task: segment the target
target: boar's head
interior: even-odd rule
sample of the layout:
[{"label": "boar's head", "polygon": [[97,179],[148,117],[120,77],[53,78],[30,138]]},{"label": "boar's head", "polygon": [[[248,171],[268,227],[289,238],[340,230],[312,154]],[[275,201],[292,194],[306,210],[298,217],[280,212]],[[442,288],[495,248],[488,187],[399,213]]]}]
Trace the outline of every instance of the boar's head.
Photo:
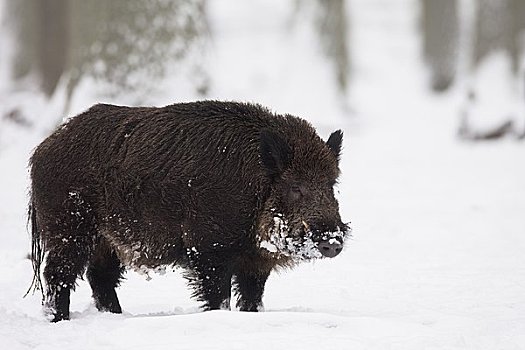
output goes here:
[{"label": "boar's head", "polygon": [[260,151],[261,163],[271,181],[271,188],[259,222],[259,242],[261,249],[265,249],[274,254],[287,256],[293,260],[308,260],[313,258],[334,257],[340,253],[343,248],[344,241],[351,231],[350,227],[341,220],[338,203],[334,195],[334,190],[339,174],[339,161],[343,134],[340,130],[333,132],[326,143],[310,128],[305,132],[300,130],[295,131],[299,135],[281,135],[273,131],[263,130],[260,137]]}]

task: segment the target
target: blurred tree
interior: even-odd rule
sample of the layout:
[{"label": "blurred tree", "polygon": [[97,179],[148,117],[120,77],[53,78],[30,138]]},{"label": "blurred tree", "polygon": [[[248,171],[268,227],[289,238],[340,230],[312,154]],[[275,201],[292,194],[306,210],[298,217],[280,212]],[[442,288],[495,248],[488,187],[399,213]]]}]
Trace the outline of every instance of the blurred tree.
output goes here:
[{"label": "blurred tree", "polygon": [[[40,88],[48,97],[53,94],[61,77],[67,77],[69,98],[80,80],[86,77],[91,77],[106,87],[104,94],[134,93],[138,98],[155,87],[168,69],[189,54],[198,40],[207,34],[207,24],[204,4],[205,0],[153,0],[149,1],[135,0],[38,0],[19,0],[9,2],[8,10],[18,45],[16,56],[14,63],[14,79],[20,81],[28,76],[36,75],[40,82]],[[206,86],[199,86],[199,90],[205,92]]]},{"label": "blurred tree", "polygon": [[348,20],[345,3],[345,0],[317,0],[319,7],[319,11],[317,11],[316,22],[320,37],[322,46],[325,52],[333,61],[338,85],[341,90],[345,92],[348,86],[348,82],[350,73],[350,58],[348,44]]},{"label": "blurred tree", "polygon": [[71,18],[76,25],[71,29],[72,45],[70,91],[84,75],[93,76],[96,80],[109,83],[107,93],[113,94],[134,92],[137,86],[146,91],[156,86],[165,73],[168,66],[181,59],[189,52],[196,39],[207,32],[203,0],[156,0],[152,1],[132,0],[93,0],[89,1],[73,0]]},{"label": "blurred tree", "polygon": [[[508,53],[512,60],[513,71],[517,73],[523,48],[521,32],[525,27],[525,0],[477,0],[474,19],[473,42],[473,47],[471,59],[472,69],[476,69],[486,56],[497,51],[504,51]],[[457,0],[421,0],[424,56],[430,66],[432,77],[432,86],[435,91],[442,91],[447,89],[453,81],[456,73],[458,55],[459,21]]]},{"label": "blurred tree", "polygon": [[458,54],[459,21],[457,0],[422,0],[422,17],[424,57],[429,66],[431,73],[431,86],[434,91],[439,92],[446,90],[454,81],[456,73]]},{"label": "blurred tree", "polygon": [[[525,69],[523,59],[524,50],[523,31],[525,27],[525,0],[478,0],[475,17],[473,45],[470,74],[475,78],[480,76],[485,77],[472,86],[467,93],[468,100],[461,116],[459,135],[465,139],[480,140],[493,139],[511,135],[520,139],[525,138],[525,100],[523,94],[523,77],[518,75]],[[488,58],[499,52],[504,52],[503,58],[508,64],[500,64]],[[483,70],[492,69],[496,74],[488,80],[483,74]],[[500,92],[502,88],[507,89],[506,100],[501,100]],[[491,120],[490,127],[485,126],[481,121],[485,119]],[[517,81],[521,86],[516,86]]]},{"label": "blurred tree", "polygon": [[473,60],[474,68],[478,66],[484,58],[495,51],[503,50],[510,55],[514,72],[518,71],[520,58],[523,48],[522,38],[520,35],[525,26],[525,1],[521,0],[478,0],[478,4],[476,14],[474,46],[474,55]]},{"label": "blurred tree", "polygon": [[20,80],[28,76],[34,71],[38,72],[40,80],[40,88],[48,97],[52,94],[66,66],[66,46],[68,42],[68,26],[67,22],[68,0],[43,0],[39,1],[25,0],[8,2],[8,10],[13,15],[9,17],[17,35],[18,52],[13,69],[15,79]]}]

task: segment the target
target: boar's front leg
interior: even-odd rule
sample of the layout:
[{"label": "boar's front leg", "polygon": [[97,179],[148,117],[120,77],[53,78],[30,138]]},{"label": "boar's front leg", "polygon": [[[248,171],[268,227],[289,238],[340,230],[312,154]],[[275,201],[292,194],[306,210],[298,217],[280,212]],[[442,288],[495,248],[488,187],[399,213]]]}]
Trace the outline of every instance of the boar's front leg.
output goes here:
[{"label": "boar's front leg", "polygon": [[236,306],[241,310],[239,311],[250,311],[255,312],[263,310],[263,304],[262,299],[266,282],[270,272],[268,271],[241,271],[236,274],[234,279],[235,289],[238,299]]},{"label": "boar's front leg", "polygon": [[93,296],[96,308],[100,311],[106,311],[114,313],[122,313],[122,311],[115,289],[119,284],[125,269],[121,264],[114,250],[108,244],[105,239],[101,239],[95,250],[93,256],[89,262],[86,275],[93,292]]},{"label": "boar's front leg", "polygon": [[225,258],[215,255],[200,255],[192,257],[192,264],[191,272],[185,276],[194,288],[193,296],[204,303],[202,307],[203,310],[230,309],[231,287],[231,279],[232,277],[231,268],[224,264]]}]

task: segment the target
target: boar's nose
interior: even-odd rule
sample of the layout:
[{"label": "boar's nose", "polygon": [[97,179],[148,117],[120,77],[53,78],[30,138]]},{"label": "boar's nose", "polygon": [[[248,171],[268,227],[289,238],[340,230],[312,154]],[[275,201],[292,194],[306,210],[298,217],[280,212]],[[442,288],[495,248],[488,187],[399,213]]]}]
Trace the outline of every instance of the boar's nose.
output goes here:
[{"label": "boar's nose", "polygon": [[343,247],[343,245],[338,242],[333,243],[329,241],[319,242],[318,247],[319,251],[321,252],[323,256],[327,257],[332,258],[336,256],[342,251]]}]

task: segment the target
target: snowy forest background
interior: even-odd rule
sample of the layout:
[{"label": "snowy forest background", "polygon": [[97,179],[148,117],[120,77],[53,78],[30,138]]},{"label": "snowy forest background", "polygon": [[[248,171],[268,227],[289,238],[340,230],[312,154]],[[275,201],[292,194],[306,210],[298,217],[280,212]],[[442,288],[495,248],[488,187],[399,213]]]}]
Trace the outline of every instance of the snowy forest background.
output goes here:
[{"label": "snowy forest background", "polygon": [[[444,349],[525,349],[525,184],[525,0],[318,0],[310,1],[288,0],[111,0],[0,0],[0,291],[0,346],[7,349],[89,348],[245,348],[267,348]],[[128,105],[162,105],[198,99],[214,99],[258,102],[280,113],[289,113],[308,119],[324,138],[340,127],[345,133],[339,201],[343,218],[353,222],[354,237],[340,258],[306,265],[270,278],[265,296],[266,313],[258,315],[220,312],[200,313],[177,269],[148,282],[130,271],[120,291],[124,315],[98,314],[90,303],[89,287],[82,281],[72,299],[73,321],[50,326],[41,314],[39,294],[22,298],[31,280],[31,264],[26,258],[31,243],[25,227],[28,183],[27,162],[33,148],[64,120],[100,102]]]}]

